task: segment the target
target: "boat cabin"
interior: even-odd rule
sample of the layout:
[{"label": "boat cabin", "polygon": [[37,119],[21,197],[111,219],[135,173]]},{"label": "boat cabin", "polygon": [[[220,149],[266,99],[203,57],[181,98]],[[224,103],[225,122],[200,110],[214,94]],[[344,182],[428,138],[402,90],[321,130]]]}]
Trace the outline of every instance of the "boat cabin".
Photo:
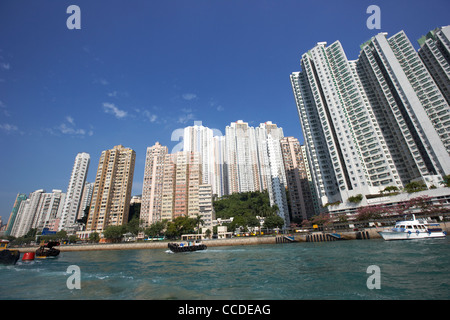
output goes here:
[{"label": "boat cabin", "polygon": [[6,240],[1,239],[0,242],[0,250],[2,250],[6,249],[9,243],[9,242],[10,241]]}]

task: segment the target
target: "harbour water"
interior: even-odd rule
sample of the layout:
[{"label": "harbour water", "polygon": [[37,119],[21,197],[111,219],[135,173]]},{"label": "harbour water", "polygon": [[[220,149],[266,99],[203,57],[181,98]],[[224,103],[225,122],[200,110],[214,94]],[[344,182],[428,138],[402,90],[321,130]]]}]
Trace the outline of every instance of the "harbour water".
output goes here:
[{"label": "harbour water", "polygon": [[[450,298],[450,239],[400,241],[365,240],[244,246],[212,247],[204,251],[174,254],[165,249],[74,252],[62,252],[59,258],[51,260],[20,261],[14,266],[0,266],[0,300],[15,299],[98,299],[131,300],[142,299],[219,300],[265,300],[330,299],[349,300],[400,299],[423,299],[430,300]],[[368,267],[374,265],[379,267],[379,289],[368,289],[367,282],[372,273],[368,273]],[[80,289],[69,289],[68,284],[76,274],[67,273],[69,266],[79,266]]]}]

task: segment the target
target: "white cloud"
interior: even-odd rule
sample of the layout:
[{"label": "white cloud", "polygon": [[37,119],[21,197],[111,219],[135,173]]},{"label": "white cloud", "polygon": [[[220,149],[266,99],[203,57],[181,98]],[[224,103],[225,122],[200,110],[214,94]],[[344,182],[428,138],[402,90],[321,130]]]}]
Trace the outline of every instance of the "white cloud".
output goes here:
[{"label": "white cloud", "polygon": [[197,98],[197,95],[192,93],[186,93],[182,95],[182,98],[185,100],[189,101]]},{"label": "white cloud", "polygon": [[18,130],[18,127],[14,125],[6,123],[4,124],[0,124],[0,129],[4,131],[8,134],[15,132],[19,131]]},{"label": "white cloud", "polygon": [[0,67],[5,70],[9,70],[11,67],[9,63],[0,63]]},{"label": "white cloud", "polygon": [[157,119],[157,115],[153,114],[151,114],[148,110],[144,110],[143,113],[144,116],[152,123],[156,121]]},{"label": "white cloud", "polygon": [[107,113],[114,114],[117,119],[121,119],[126,117],[128,114],[126,111],[122,110],[121,110],[117,107],[114,104],[105,102],[104,104],[103,102],[103,109],[105,113]]},{"label": "white cloud", "polygon": [[94,79],[93,83],[96,84],[100,84],[105,86],[110,84],[109,83],[106,79],[102,78],[97,78],[99,79]]},{"label": "white cloud", "polygon": [[53,128],[45,129],[49,133],[57,136],[61,134],[82,137],[87,136],[85,135],[91,136],[94,134],[92,126],[90,130],[88,132],[86,129],[80,128],[76,128],[75,122],[74,118],[70,116],[66,116],[65,118],[65,122],[61,123],[60,125]]},{"label": "white cloud", "polygon": [[3,114],[8,117],[10,116],[10,115],[5,104],[0,100],[0,109]]},{"label": "white cloud", "polygon": [[195,117],[196,116],[192,113],[186,113],[188,114],[181,115],[179,116],[177,121],[178,123],[185,124],[189,121],[194,119]]},{"label": "white cloud", "polygon": [[64,123],[61,124],[61,125],[56,128],[63,134],[76,135],[85,135],[86,133],[87,132],[83,129],[77,129],[69,126]]},{"label": "white cloud", "polygon": [[224,111],[224,107],[218,102],[213,98],[211,98],[209,103],[210,107],[214,108],[218,111],[220,111],[218,112]]},{"label": "white cloud", "polygon": [[75,125],[74,120],[71,116],[66,116],[66,119],[70,124]]}]

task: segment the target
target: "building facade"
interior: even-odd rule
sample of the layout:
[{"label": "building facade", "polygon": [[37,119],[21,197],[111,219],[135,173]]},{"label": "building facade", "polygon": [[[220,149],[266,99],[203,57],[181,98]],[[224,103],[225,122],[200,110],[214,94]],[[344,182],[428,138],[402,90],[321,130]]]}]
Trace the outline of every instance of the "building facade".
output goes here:
[{"label": "building facade", "polygon": [[349,62],[339,40],[328,46],[323,41],[303,55],[301,61],[302,71],[292,73],[290,78],[305,141],[305,151],[316,193],[322,206],[337,205],[344,207],[349,204],[349,198],[360,195],[375,195],[389,186],[400,188],[413,181],[419,181],[427,185],[437,187],[442,176],[450,172],[450,160],[448,150],[447,116],[449,108],[448,104],[404,33],[400,32],[389,38],[382,32],[362,45],[359,59]]},{"label": "building facade", "polygon": [[11,232],[17,217],[18,212],[20,207],[21,202],[27,199],[27,195],[25,194],[19,193],[16,197],[7,225],[5,233],[6,237],[7,236],[11,235]]},{"label": "building facade", "polygon": [[87,153],[77,153],[68,186],[58,230],[74,231],[76,226],[76,221],[78,218],[81,200],[83,193],[87,175],[90,161],[90,155]]},{"label": "building facade", "polygon": [[202,167],[199,153],[195,152],[181,151],[176,153],[166,155],[165,159],[162,198],[162,209],[161,220],[166,219],[170,221],[178,217],[187,216],[194,217],[199,214],[199,200],[198,195],[199,191],[199,187],[202,183]]},{"label": "building facade", "polygon": [[147,148],[142,194],[142,198],[140,218],[143,221],[144,227],[150,226],[153,222],[161,220],[162,201],[162,197],[164,177],[164,167],[166,155],[168,154],[168,148],[156,142],[154,146]]},{"label": "building facade", "polygon": [[292,219],[296,221],[305,220],[313,216],[318,214],[314,205],[316,201],[313,197],[308,179],[307,168],[303,159],[303,154],[301,146],[297,138],[291,137],[285,137],[280,140],[280,142],[286,176],[287,186],[289,193],[290,206]]},{"label": "building facade", "polygon": [[136,155],[134,150],[118,145],[112,149],[103,151],[100,158],[94,185],[90,209],[86,227],[86,231],[102,233],[107,226],[116,225],[122,225],[128,223],[128,217]]},{"label": "building facade", "polygon": [[430,31],[429,33],[418,40],[420,47],[418,51],[420,57],[442,93],[449,105],[450,103],[450,26],[446,26]]}]

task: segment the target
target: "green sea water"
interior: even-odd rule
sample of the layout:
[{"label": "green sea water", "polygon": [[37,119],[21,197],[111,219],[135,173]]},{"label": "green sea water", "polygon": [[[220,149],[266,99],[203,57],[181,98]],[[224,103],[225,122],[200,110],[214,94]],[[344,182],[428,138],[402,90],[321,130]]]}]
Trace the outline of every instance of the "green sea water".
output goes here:
[{"label": "green sea water", "polygon": [[[99,299],[132,300],[140,299],[221,300],[298,300],[306,299],[321,300],[331,299],[336,300],[421,299],[430,300],[450,298],[450,239],[398,241],[368,240],[341,241],[317,243],[298,243],[229,247],[210,247],[204,251],[174,254],[165,249],[114,251],[62,252],[58,259],[27,262],[20,261],[14,266],[0,266],[0,299]],[[372,273],[368,273],[368,267],[374,265],[379,267],[379,289],[368,289],[367,282]],[[80,289],[70,289],[67,284],[73,282],[70,277],[79,275]],[[68,267],[74,265],[79,267],[79,274],[68,273]]]}]

